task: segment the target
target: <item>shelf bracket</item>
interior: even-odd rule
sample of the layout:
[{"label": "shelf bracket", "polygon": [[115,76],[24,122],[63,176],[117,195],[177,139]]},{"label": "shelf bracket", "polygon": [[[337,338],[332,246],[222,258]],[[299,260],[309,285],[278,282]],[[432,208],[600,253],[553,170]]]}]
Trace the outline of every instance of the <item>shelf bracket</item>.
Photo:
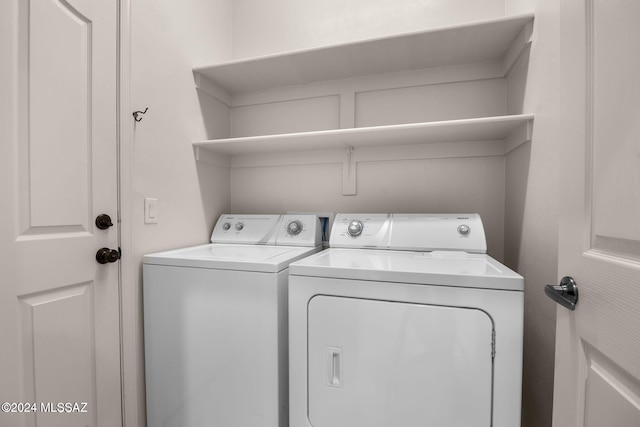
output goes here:
[{"label": "shelf bracket", "polygon": [[354,148],[351,146],[345,144],[345,157],[343,161],[343,177],[342,181],[343,189],[343,195],[356,195],[356,185],[357,169],[357,165],[353,157]]},{"label": "shelf bracket", "polygon": [[533,121],[528,121],[530,122],[524,123],[509,134],[505,140],[505,155],[509,153],[521,145],[532,140],[533,126]]},{"label": "shelf bracket", "polygon": [[199,146],[194,146],[193,148],[194,150],[195,160],[199,162],[207,163],[211,165],[225,167],[230,167],[231,165],[230,157],[227,155],[212,152],[203,148]]}]

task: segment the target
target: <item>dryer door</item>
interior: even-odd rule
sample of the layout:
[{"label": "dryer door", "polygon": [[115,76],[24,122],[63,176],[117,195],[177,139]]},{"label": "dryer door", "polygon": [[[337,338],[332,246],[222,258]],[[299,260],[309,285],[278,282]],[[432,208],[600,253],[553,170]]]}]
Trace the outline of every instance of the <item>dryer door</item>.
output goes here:
[{"label": "dryer door", "polygon": [[479,427],[491,425],[493,362],[493,322],[487,313],[478,309],[428,305],[331,296],[315,296],[308,305],[308,339],[309,421],[315,427],[350,427],[357,426],[380,427],[396,426],[401,427],[420,426]]}]

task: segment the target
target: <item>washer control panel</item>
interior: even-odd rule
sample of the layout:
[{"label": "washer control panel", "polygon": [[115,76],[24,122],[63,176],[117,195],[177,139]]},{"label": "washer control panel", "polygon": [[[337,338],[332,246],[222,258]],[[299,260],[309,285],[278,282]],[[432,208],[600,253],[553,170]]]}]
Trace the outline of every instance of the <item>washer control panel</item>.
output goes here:
[{"label": "washer control panel", "polygon": [[283,215],[279,231],[276,240],[276,245],[287,246],[316,246],[322,244],[321,237],[321,225],[317,215]]},{"label": "washer control panel", "polygon": [[365,248],[422,251],[451,250],[479,253],[486,253],[486,239],[481,219],[478,214],[338,214],[335,218],[330,243],[330,247]]},{"label": "washer control panel", "polygon": [[317,246],[321,244],[321,226],[318,217],[314,215],[252,215],[222,214],[215,226],[211,238],[211,242],[218,243],[256,244],[273,245],[308,246]]}]

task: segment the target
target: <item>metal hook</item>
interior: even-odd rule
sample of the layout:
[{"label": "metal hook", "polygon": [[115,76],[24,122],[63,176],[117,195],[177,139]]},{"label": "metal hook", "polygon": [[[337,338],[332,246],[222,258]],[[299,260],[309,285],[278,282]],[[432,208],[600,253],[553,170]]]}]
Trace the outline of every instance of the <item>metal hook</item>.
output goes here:
[{"label": "metal hook", "polygon": [[143,111],[137,111],[133,112],[133,116],[135,121],[139,123],[142,119],[143,118],[138,116],[146,114],[149,108],[148,107]]}]

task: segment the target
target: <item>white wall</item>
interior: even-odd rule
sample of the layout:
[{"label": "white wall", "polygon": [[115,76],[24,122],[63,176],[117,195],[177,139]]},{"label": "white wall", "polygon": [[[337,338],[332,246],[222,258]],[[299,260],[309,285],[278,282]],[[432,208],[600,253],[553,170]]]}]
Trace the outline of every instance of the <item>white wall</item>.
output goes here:
[{"label": "white wall", "polygon": [[504,0],[347,0],[233,0],[233,58],[241,58],[346,42],[398,33],[417,31],[429,28],[496,17],[504,15]]},{"label": "white wall", "polygon": [[[499,260],[503,259],[504,229],[504,181],[505,165],[503,157],[466,157],[456,158],[358,163],[357,196],[342,196],[340,164],[277,167],[235,168],[231,171],[231,209],[238,212],[323,211],[346,212],[477,212],[481,214],[487,231],[489,253]],[[403,1],[391,0],[324,1],[276,0],[235,0],[233,6],[233,57],[237,58],[314,47],[499,17],[504,16],[504,1],[444,0]],[[506,114],[505,79],[471,81],[431,84],[391,90],[362,91],[356,95],[355,126],[367,126],[499,115]],[[237,136],[336,128],[340,109],[335,97],[322,98],[317,93],[315,98],[287,103],[234,107],[232,135]],[[279,110],[287,111],[291,120],[283,121]],[[312,114],[309,118],[299,118],[303,114]]]},{"label": "white wall", "polygon": [[[261,213],[293,211],[410,213],[477,212],[481,214],[488,237],[488,250],[498,258],[502,258],[503,243],[504,161],[502,157],[469,158],[370,162],[358,163],[358,196],[342,196],[342,164],[246,168],[232,169],[232,211]],[[463,176],[459,173],[461,167],[467,172]]]},{"label": "white wall", "polygon": [[523,388],[523,427],[542,427],[551,426],[552,417],[554,364],[555,354],[555,321],[556,305],[544,295],[544,285],[558,283],[558,216],[561,202],[558,195],[560,165],[557,160],[557,148],[562,142],[556,134],[558,128],[555,121],[558,115],[559,55],[559,3],[540,0],[508,0],[507,13],[519,13],[533,10],[535,14],[535,29],[529,61],[519,64],[508,84],[517,85],[517,80],[526,76],[525,91],[517,98],[508,100],[509,104],[522,105],[523,111],[536,114],[532,142],[519,147],[508,155],[506,161],[505,258],[505,262],[525,277],[524,383]]},{"label": "white wall", "polygon": [[[124,291],[135,299],[136,306],[140,308],[140,317],[136,326],[139,336],[138,362],[140,378],[137,400],[139,419],[134,425],[144,425],[144,404],[142,336],[141,259],[145,253],[207,242],[213,227],[213,223],[220,213],[228,211],[230,204],[230,170],[195,161],[192,146],[193,141],[205,139],[213,134],[226,135],[230,129],[227,109],[215,100],[196,91],[192,73],[193,66],[231,59],[231,0],[192,0],[185,2],[166,0],[133,0],[131,4],[131,109],[138,110],[150,109],[140,122],[134,125],[132,139],[132,219],[131,230],[136,271],[134,283],[125,285],[134,287],[134,291]],[[144,224],[143,213],[144,197],[159,198],[159,224]],[[131,396],[126,396],[128,404],[133,400]]]}]

